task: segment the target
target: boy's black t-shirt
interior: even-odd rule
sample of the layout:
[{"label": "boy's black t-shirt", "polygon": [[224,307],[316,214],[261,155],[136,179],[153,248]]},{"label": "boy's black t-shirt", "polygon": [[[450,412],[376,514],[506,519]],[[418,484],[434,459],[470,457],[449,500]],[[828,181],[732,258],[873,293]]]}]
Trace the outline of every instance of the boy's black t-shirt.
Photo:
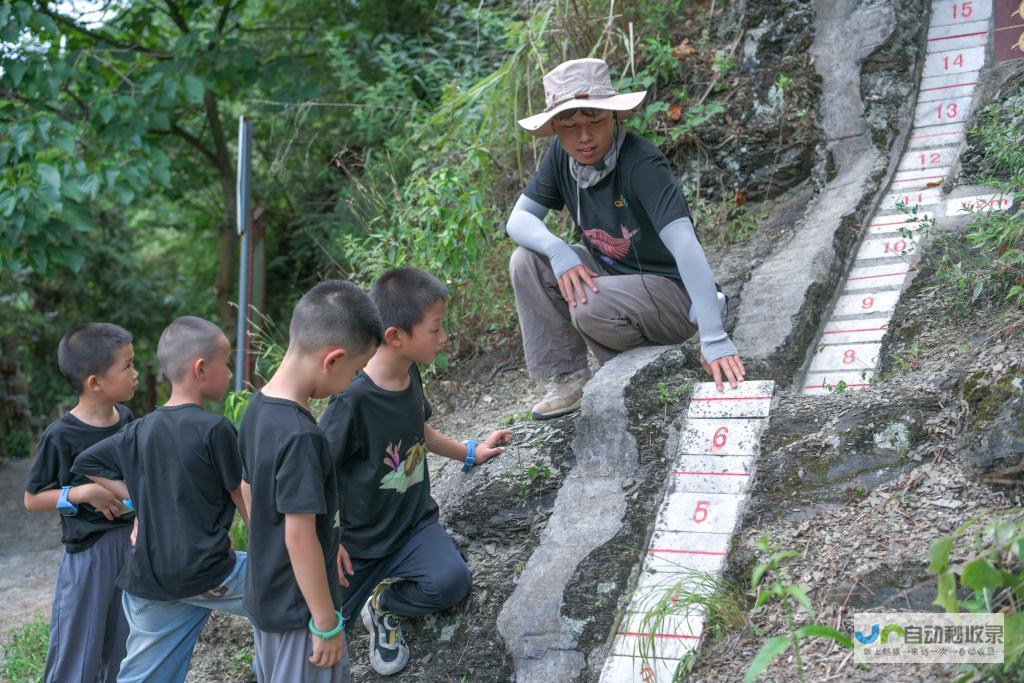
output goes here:
[{"label": "boy's black t-shirt", "polygon": [[[95,427],[87,424],[67,413],[49,425],[40,438],[36,451],[36,458],[28,477],[25,488],[28,493],[36,494],[47,490],[92,483],[84,477],[73,474],[71,470],[75,457],[94,444],[116,433],[133,419],[130,409],[122,405],[115,405],[119,418],[117,423],[109,427]],[[129,513],[109,521],[87,503],[78,506],[77,516],[61,516],[62,540],[68,553],[80,552],[89,548],[106,532],[132,526],[135,514]]]},{"label": "boy's black t-shirt", "polygon": [[[615,274],[631,275],[641,273],[658,275],[674,280],[682,288],[682,280],[675,259],[659,236],[660,230],[676,219],[690,216],[688,207],[665,156],[654,144],[630,131],[625,137],[614,168],[609,175],[592,187],[580,190],[569,166],[569,157],[557,139],[553,139],[537,171],[524,190],[525,196],[555,211],[567,206],[574,220],[576,235],[605,269]],[[577,215],[577,194],[581,217]]]},{"label": "boy's black t-shirt", "polygon": [[311,414],[298,403],[257,393],[250,401],[241,424],[239,442],[252,495],[248,569],[243,606],[256,626],[265,632],[284,632],[307,628],[310,614],[294,575],[285,541],[285,514],[315,514],[316,535],[322,550],[330,590],[336,611],[341,606],[336,559],[339,545],[336,524],[338,512],[337,480],[325,437]]},{"label": "boy's black t-shirt", "polygon": [[125,481],[140,520],[136,543],[117,582],[127,593],[149,600],[166,601],[192,597],[218,587],[234,568],[235,558],[228,533],[236,510],[229,494],[240,486],[242,470],[235,427],[225,418],[206,411],[194,403],[161,407],[113,436],[92,446],[76,458],[73,468],[74,473]]},{"label": "boy's black t-shirt", "polygon": [[414,363],[410,369],[410,385],[403,391],[391,391],[380,388],[364,373],[360,373],[345,391],[333,397],[320,423],[329,441],[339,480],[338,488],[341,499],[340,541],[351,557],[363,559],[383,558],[398,550],[410,535],[438,519],[438,508],[430,493],[429,472],[426,461],[427,449],[424,437],[424,425],[431,415],[431,409],[423,394],[421,378]]}]

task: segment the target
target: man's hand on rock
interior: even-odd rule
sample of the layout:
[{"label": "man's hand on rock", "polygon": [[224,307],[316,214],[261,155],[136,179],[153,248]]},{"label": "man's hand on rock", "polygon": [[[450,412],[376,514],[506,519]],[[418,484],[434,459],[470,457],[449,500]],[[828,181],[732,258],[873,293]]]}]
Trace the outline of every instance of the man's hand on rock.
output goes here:
[{"label": "man's hand on rock", "polygon": [[595,293],[599,290],[593,279],[599,275],[582,264],[569,269],[558,278],[559,290],[565,301],[573,307],[587,302],[586,287],[590,288]]},{"label": "man's hand on rock", "polygon": [[736,355],[725,356],[717,359],[709,364],[702,353],[700,359],[702,366],[706,373],[712,377],[718,391],[724,391],[723,376],[728,380],[731,387],[736,388],[745,377],[745,369],[741,359]]}]

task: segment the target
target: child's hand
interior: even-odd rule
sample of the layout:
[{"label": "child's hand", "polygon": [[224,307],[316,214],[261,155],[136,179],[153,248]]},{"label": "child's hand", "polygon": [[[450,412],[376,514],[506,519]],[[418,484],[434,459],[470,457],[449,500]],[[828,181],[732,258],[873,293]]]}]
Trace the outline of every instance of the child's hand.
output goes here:
[{"label": "child's hand", "polygon": [[339,550],[337,556],[337,566],[340,586],[345,587],[349,587],[349,582],[346,577],[346,573],[351,576],[355,574],[351,559],[344,546],[339,545]]},{"label": "child's hand", "polygon": [[112,520],[128,511],[118,496],[98,484],[92,483],[72,488],[68,499],[75,504],[89,504],[107,519]]},{"label": "child's hand", "polygon": [[[331,668],[341,660],[345,651],[345,639],[343,633],[326,640],[311,634],[312,646],[312,653],[308,661],[315,666],[323,668]],[[331,624],[314,624],[319,630],[330,631],[338,625],[337,619],[333,618]]]},{"label": "child's hand", "polygon": [[482,442],[477,445],[475,456],[476,464],[482,464],[494,457],[504,452],[504,445],[510,444],[512,432],[510,429],[500,429],[493,432]]},{"label": "child's hand", "polygon": [[139,527],[139,521],[137,516],[134,522],[132,530],[130,534],[130,541],[132,546],[136,545],[137,538]]}]

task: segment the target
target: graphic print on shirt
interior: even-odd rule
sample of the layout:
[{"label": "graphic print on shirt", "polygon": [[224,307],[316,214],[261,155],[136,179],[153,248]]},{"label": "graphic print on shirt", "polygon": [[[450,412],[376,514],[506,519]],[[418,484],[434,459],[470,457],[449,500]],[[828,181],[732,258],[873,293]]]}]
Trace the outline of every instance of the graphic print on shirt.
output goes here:
[{"label": "graphic print on shirt", "polygon": [[381,480],[379,490],[391,489],[403,494],[407,489],[423,480],[427,449],[424,442],[416,443],[407,450],[404,461],[401,456],[402,441],[395,444],[390,443],[386,449],[387,456],[383,460],[390,470]]},{"label": "graphic print on shirt", "polygon": [[616,260],[621,260],[630,253],[633,237],[639,233],[639,229],[630,229],[620,224],[621,237],[614,237],[604,230],[598,229],[583,230],[582,234],[587,242],[598,250],[606,257]]}]

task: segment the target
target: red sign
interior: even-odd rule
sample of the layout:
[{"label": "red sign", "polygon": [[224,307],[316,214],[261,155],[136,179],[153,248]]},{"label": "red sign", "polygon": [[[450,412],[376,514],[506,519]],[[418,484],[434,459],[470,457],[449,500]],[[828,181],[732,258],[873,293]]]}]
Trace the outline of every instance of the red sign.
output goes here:
[{"label": "red sign", "polygon": [[1000,62],[1024,58],[1024,0],[995,0],[994,7],[995,53],[995,61]]}]

